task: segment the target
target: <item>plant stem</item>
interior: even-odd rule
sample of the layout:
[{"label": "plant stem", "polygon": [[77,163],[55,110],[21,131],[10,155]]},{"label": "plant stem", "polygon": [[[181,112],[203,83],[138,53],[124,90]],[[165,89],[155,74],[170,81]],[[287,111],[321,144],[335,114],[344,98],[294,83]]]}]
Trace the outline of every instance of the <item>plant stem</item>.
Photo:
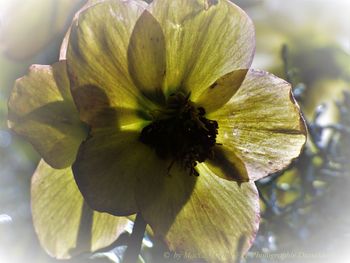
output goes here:
[{"label": "plant stem", "polygon": [[137,213],[132,232],[129,239],[128,246],[124,254],[122,263],[137,263],[138,257],[140,253],[142,242],[147,224],[140,213]]}]

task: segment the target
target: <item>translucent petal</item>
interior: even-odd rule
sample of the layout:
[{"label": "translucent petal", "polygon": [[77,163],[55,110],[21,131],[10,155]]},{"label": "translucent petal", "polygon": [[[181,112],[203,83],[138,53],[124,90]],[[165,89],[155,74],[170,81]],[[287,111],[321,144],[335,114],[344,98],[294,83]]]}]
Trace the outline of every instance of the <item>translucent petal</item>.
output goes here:
[{"label": "translucent petal", "polygon": [[225,179],[229,180],[233,180],[239,183],[245,182],[249,181],[249,178],[246,166],[242,159],[238,157],[236,153],[231,150],[223,145],[217,145],[213,150],[214,152],[213,157],[205,161],[205,165],[214,173],[218,176]]},{"label": "translucent petal", "polygon": [[161,104],[165,102],[162,87],[163,80],[166,68],[165,41],[161,26],[153,16],[147,11],[145,11],[138,20],[134,28],[130,41],[128,49],[128,61],[129,71],[134,83],[142,92],[145,95],[151,99]]},{"label": "translucent petal", "polygon": [[[182,177],[180,181],[189,183],[175,184],[175,174],[166,180],[174,181],[165,188],[159,187],[160,191],[156,200],[142,210],[143,215],[152,228],[156,237],[161,238],[170,249],[178,254],[182,260],[213,262],[234,262],[247,252],[253,241],[259,225],[259,200],[257,190],[254,184],[250,182],[239,185],[235,182],[222,179],[216,175],[203,164],[199,164],[197,169],[200,174],[196,179],[186,174],[177,175]],[[185,189],[190,190],[187,202],[175,197],[182,195]]]},{"label": "translucent petal", "polygon": [[[133,0],[127,1],[111,1],[109,0],[100,2],[80,12],[72,26],[66,55],[69,75],[72,83],[72,94],[79,110],[82,119],[92,126],[91,115],[95,115],[97,111],[101,110],[112,109],[117,113],[119,121],[122,121],[123,112],[127,111],[130,113],[128,122],[137,122],[142,114],[153,104],[143,96],[141,90],[135,86],[132,78],[129,73],[127,54],[130,40],[135,24],[144,10],[146,3],[142,1]],[[97,96],[97,104],[94,96]]]},{"label": "translucent petal", "polygon": [[247,75],[241,87],[228,103],[222,108],[207,117],[218,121],[219,131],[217,141],[222,144],[228,150],[227,155],[231,152],[236,154],[245,164],[250,179],[255,180],[282,169],[292,162],[291,161],[299,155],[306,139],[306,134],[305,125],[298,106],[295,101],[291,93],[291,87],[289,83],[272,75],[262,71],[250,70]]},{"label": "translucent petal", "polygon": [[9,107],[9,125],[15,132],[29,140],[47,163],[56,168],[62,168],[70,166],[74,160],[79,146],[82,140],[85,139],[87,133],[86,128],[79,119],[79,115],[76,109],[69,91],[69,80],[67,76],[65,60],[49,66],[33,65],[30,69],[29,74],[17,80],[11,94],[8,105]]},{"label": "translucent petal", "polygon": [[71,168],[57,170],[52,168],[43,161],[41,161],[32,179],[32,186],[31,190],[32,198],[32,213],[34,226],[41,244],[50,255],[60,259],[66,259],[77,254],[94,251],[109,245],[118,238],[121,233],[125,231],[128,223],[127,219],[123,217],[116,217],[103,213],[94,212],[84,203],[83,198],[76,185],[72,173]]},{"label": "translucent petal", "polygon": [[237,6],[226,0],[212,1],[207,0],[203,1],[197,0],[190,1],[182,0],[155,0],[150,5],[149,9],[151,13],[159,22],[164,32],[166,44],[166,73],[164,83],[165,94],[168,95],[179,89],[186,93],[191,92],[191,99],[195,101],[213,85],[216,80],[225,75],[236,70],[243,69],[248,69],[251,63],[255,47],[254,30],[252,23],[247,15]]},{"label": "translucent petal", "polygon": [[[97,131],[87,140],[81,146],[77,158],[73,166],[74,176],[79,188],[88,204],[94,209],[98,211],[105,212],[115,215],[130,215],[138,212],[135,196],[139,177],[150,178],[154,176],[149,170],[156,171],[159,162],[151,148],[141,143],[138,138],[140,133],[135,132],[117,131],[113,129],[102,129]],[[147,161],[147,158],[152,158],[156,158],[154,162]]]}]

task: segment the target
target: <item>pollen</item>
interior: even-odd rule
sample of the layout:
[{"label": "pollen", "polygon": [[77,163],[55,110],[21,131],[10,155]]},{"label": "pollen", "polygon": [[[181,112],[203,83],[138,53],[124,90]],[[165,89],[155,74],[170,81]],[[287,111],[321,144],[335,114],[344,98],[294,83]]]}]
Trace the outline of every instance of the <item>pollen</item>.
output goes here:
[{"label": "pollen", "polygon": [[184,169],[188,170],[189,174],[197,176],[199,175],[195,168],[197,164],[209,159],[213,158],[213,148],[216,144],[216,137],[218,133],[218,122],[205,118],[205,109],[201,107],[197,107],[194,103],[189,100],[190,95],[186,96],[181,93],[169,95],[165,109],[153,113],[154,119],[152,123],[143,128],[140,137],[141,142],[153,148],[158,156],[162,159],[167,159],[171,160],[169,167],[169,172],[174,162],[179,162]]}]

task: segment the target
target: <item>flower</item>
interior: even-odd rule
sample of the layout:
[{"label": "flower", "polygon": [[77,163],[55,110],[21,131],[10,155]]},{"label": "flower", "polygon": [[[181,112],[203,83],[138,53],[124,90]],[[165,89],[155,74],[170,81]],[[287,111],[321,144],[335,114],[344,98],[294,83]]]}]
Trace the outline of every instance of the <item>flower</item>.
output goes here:
[{"label": "flower", "polygon": [[[112,243],[123,232],[128,223],[127,219],[91,211],[83,202],[83,199],[75,183],[70,166],[74,160],[77,149],[82,140],[86,137],[86,128],[80,120],[69,91],[69,82],[64,63],[59,62],[51,66],[33,65],[30,69],[29,74],[17,80],[9,101],[9,126],[20,135],[29,140],[44,159],[39,164],[32,178],[31,195],[33,223],[41,244],[49,254],[60,259],[65,259],[82,252],[95,251]],[[77,240],[80,231],[89,233]]]},{"label": "flower", "polygon": [[[285,167],[299,155],[306,138],[304,123],[288,83],[266,72],[249,69],[254,54],[254,28],[249,18],[240,8],[226,0],[217,1],[155,0],[149,5],[139,0],[105,0],[90,7],[76,15],[67,44],[63,45],[62,60],[52,66],[33,66],[28,76],[17,81],[9,102],[9,124],[16,132],[27,137],[38,150],[48,164],[55,168],[72,168],[75,180],[87,204],[95,210],[118,216],[127,216],[140,212],[153,231],[155,236],[164,241],[169,248],[183,255],[195,255],[209,262],[230,262],[248,250],[258,228],[259,220],[259,197],[253,181]],[[40,164],[35,176],[44,177],[44,172],[59,173],[48,165]],[[33,207],[46,202],[36,197]],[[33,181],[34,193],[40,185]]]}]

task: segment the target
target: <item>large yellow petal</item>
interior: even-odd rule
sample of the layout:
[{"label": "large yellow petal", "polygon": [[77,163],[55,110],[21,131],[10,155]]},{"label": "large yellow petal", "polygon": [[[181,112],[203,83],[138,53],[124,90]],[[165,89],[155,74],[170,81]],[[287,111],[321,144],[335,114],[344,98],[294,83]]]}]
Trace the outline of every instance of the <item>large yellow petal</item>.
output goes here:
[{"label": "large yellow petal", "polygon": [[229,148],[228,148],[223,145],[216,145],[213,150],[213,157],[205,161],[205,165],[212,171],[217,175],[222,178],[235,181],[239,183],[250,181],[249,180],[248,172],[245,164],[241,158],[234,152]]},{"label": "large yellow petal", "polygon": [[[254,184],[250,182],[239,185],[235,182],[221,179],[203,164],[199,164],[197,169],[200,174],[196,179],[185,173],[173,175],[165,180],[173,181],[165,188],[160,188],[157,199],[142,210],[143,216],[153,229],[155,236],[164,241],[173,253],[164,253],[165,256],[170,256],[178,255],[177,260],[201,262],[236,262],[236,259],[245,254],[251,245],[257,231],[259,223],[259,200],[257,190]],[[178,196],[185,196],[186,191],[188,200],[184,202]],[[176,180],[175,176],[179,176],[181,180]],[[182,181],[181,185],[175,181]]]},{"label": "large yellow petal", "polygon": [[298,106],[295,101],[291,93],[291,87],[289,83],[272,75],[262,71],[250,70],[247,75],[241,87],[228,103],[222,108],[207,117],[218,121],[219,129],[217,140],[227,151],[235,154],[244,162],[250,179],[255,180],[282,169],[292,162],[291,161],[299,155],[306,139],[306,134],[305,125]]},{"label": "large yellow petal", "polygon": [[[146,3],[142,1],[135,0],[125,1],[117,1],[105,0],[97,3],[80,12],[71,27],[71,32],[66,56],[67,58],[68,70],[72,84],[72,94],[79,110],[82,119],[90,125],[91,115],[95,115],[97,108],[112,108],[121,119],[124,114],[118,110],[132,112],[129,117],[133,119],[129,122],[137,122],[142,113],[138,112],[153,106],[152,103],[143,96],[141,91],[136,87],[132,78],[129,73],[127,56],[129,43],[135,24],[144,10]],[[95,95],[100,104],[96,105]]]},{"label": "large yellow petal", "polygon": [[166,71],[165,41],[161,26],[153,16],[147,11],[145,11],[138,20],[134,28],[130,41],[128,51],[128,59],[129,71],[135,85],[141,89],[142,93],[151,99],[161,104],[164,104],[165,100],[162,88],[163,79]]},{"label": "large yellow petal", "polygon": [[166,73],[164,83],[165,94],[168,95],[179,89],[185,92],[191,92],[191,98],[194,102],[204,93],[209,89],[212,84],[221,77],[231,72],[241,69],[249,69],[255,48],[254,29],[251,20],[240,8],[226,0],[211,1],[207,0],[195,0],[191,1],[183,0],[154,0],[149,7],[150,12],[159,22],[163,30],[165,36],[166,52]]},{"label": "large yellow petal", "polygon": [[207,113],[210,113],[219,109],[230,100],[233,95],[237,92],[241,85],[247,73],[248,69],[242,69],[240,70],[236,70],[227,74],[223,76],[217,80],[207,89],[201,95],[195,102],[198,105],[204,108]]},{"label": "large yellow petal", "polygon": [[157,163],[150,163],[146,161],[147,156],[155,156],[151,148],[141,143],[138,139],[140,133],[134,132],[123,132],[112,129],[102,129],[94,132],[92,136],[82,144],[73,167],[74,176],[78,186],[88,204],[94,209],[98,211],[105,212],[115,215],[129,215],[138,212],[135,195],[137,180],[139,176],[149,178],[153,175],[148,172],[148,167],[157,167]]},{"label": "large yellow petal", "polygon": [[73,19],[71,22],[70,27],[68,28],[60,47],[60,53],[59,60],[66,60],[66,55],[69,41],[69,37],[71,32],[71,25],[76,23],[80,13],[94,5],[107,0],[88,0],[75,14],[74,18]]},{"label": "large yellow petal", "polygon": [[197,180],[197,177],[190,174],[189,170],[183,168],[176,162],[172,164],[171,160],[161,160],[157,162],[155,155],[145,156],[145,162],[150,164],[146,173],[140,174],[136,190],[136,198],[140,211],[145,219],[150,225],[152,228],[167,229],[173,222],[179,212],[189,199],[192,193]]},{"label": "large yellow petal", "polygon": [[109,245],[118,238],[121,233],[125,231],[128,221],[125,217],[116,217],[103,213],[94,212],[84,204],[83,198],[77,187],[72,174],[71,168],[57,170],[52,168],[43,161],[41,161],[32,179],[32,186],[31,190],[32,198],[32,213],[34,226],[41,244],[50,255],[60,259],[65,259],[80,253],[95,251]]},{"label": "large yellow petal", "polygon": [[72,100],[70,93],[65,61],[61,61],[51,66],[47,66],[33,65],[30,69],[29,74],[17,80],[13,89],[8,103],[9,109],[9,125],[15,132],[29,140],[47,163],[56,168],[61,168],[69,166],[73,163],[79,146],[81,142],[86,136],[86,128],[79,119],[79,115]]}]

